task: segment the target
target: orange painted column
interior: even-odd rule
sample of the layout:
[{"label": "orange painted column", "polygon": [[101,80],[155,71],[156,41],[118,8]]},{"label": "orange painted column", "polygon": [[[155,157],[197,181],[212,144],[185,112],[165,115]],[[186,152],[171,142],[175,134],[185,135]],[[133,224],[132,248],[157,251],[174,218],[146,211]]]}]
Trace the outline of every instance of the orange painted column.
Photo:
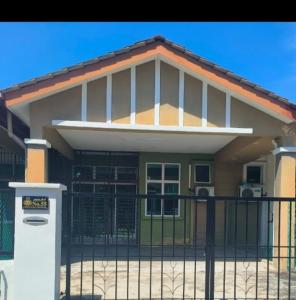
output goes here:
[{"label": "orange painted column", "polygon": [[[274,222],[274,249],[273,253],[275,257],[273,260],[275,268],[281,271],[287,271],[289,264],[289,255],[294,256],[294,249],[289,250],[289,246],[294,246],[292,243],[292,238],[294,235],[294,211],[295,203],[284,201],[282,203],[274,202],[273,216]],[[275,192],[275,197],[282,197],[295,198],[296,164],[296,154],[292,146],[286,148],[282,147],[275,150],[274,153],[276,157],[274,190]],[[294,264],[293,258],[290,264]],[[291,221],[290,218],[290,209],[291,211]]]},{"label": "orange painted column", "polygon": [[26,161],[25,178],[25,182],[30,183],[48,183],[48,149],[52,146],[46,140],[38,139],[25,139],[25,144],[27,145],[26,152]]}]

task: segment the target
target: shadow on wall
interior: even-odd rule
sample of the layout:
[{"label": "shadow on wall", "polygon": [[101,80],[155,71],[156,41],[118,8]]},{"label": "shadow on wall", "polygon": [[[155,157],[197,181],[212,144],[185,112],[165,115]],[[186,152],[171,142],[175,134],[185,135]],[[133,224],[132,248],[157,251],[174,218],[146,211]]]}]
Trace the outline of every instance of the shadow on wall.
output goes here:
[{"label": "shadow on wall", "polygon": [[[101,300],[102,298],[101,296],[91,295],[87,295],[79,296],[81,295],[78,295],[74,296],[70,296],[70,300]],[[66,296],[65,296],[60,299],[61,300],[66,300]]]},{"label": "shadow on wall", "polygon": [[8,300],[8,288],[7,279],[4,273],[4,271],[0,271],[0,300]]}]

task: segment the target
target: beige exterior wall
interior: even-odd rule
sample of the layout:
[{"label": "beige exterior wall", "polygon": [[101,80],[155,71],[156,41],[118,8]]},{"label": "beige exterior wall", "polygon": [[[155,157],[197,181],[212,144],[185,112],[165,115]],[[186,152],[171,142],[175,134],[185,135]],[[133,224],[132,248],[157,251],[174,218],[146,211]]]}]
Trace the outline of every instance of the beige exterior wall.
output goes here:
[{"label": "beige exterior wall", "polygon": [[[233,163],[215,162],[214,165],[214,174],[215,196],[238,196],[238,187],[242,180],[243,170],[242,164]],[[225,217],[226,219],[226,225],[229,221],[229,212],[227,217],[224,213],[225,210],[223,206],[227,205],[227,211],[230,212],[231,203],[222,201],[221,201],[216,204],[216,231],[217,243],[223,244],[224,240],[224,231]],[[228,232],[231,231],[230,225],[228,225],[228,229],[226,238],[228,241]]]},{"label": "beige exterior wall", "polygon": [[130,123],[130,112],[131,90],[131,80],[130,69],[113,74],[112,77],[112,122],[117,123],[121,123],[126,124]]},{"label": "beige exterior wall", "polygon": [[[30,104],[31,130],[32,137],[42,138],[42,127],[51,125],[52,119],[71,120],[81,120],[81,85],[45,98]],[[232,96],[231,107],[231,127],[246,128],[254,128],[254,136],[274,136],[283,135],[283,129],[284,123],[242,102]],[[179,69],[161,61],[160,66],[160,125],[173,125],[178,126],[179,112]],[[136,66],[136,124],[154,124],[155,80],[155,61],[152,61]],[[122,71],[112,74],[112,122],[130,124],[131,100],[131,70],[127,69]],[[201,126],[202,112],[202,81],[184,73],[184,126]],[[87,121],[106,122],[106,89],[107,81],[106,76],[87,83]],[[225,127],[226,94],[208,84],[208,127]]]},{"label": "beige exterior wall", "polygon": [[242,128],[248,128],[252,127],[254,130],[254,135],[261,136],[259,135],[266,136],[273,136],[282,135],[283,133],[281,128],[284,126],[284,123],[264,113],[259,110],[252,107],[237,99],[232,97],[231,100],[231,127]]},{"label": "beige exterior wall", "polygon": [[79,86],[48,97],[47,97],[35,102],[31,103],[29,108],[30,110],[30,117],[31,121],[30,128],[30,132],[31,138],[43,138],[43,126],[52,126],[52,120],[81,120],[81,86]]},{"label": "beige exterior wall", "polygon": [[179,101],[179,73],[178,69],[171,66],[165,63],[161,62],[160,67],[160,85],[161,83],[160,92],[160,125],[173,125],[178,126]]},{"label": "beige exterior wall", "polygon": [[150,125],[154,124],[154,105],[155,99],[154,101],[155,93],[155,62],[153,61],[137,66],[136,69],[136,124],[150,124]]},{"label": "beige exterior wall", "polygon": [[106,93],[107,79],[108,78],[105,77],[92,81],[87,84],[87,119],[88,121],[97,122],[106,122]]},{"label": "beige exterior wall", "polygon": [[51,144],[52,148],[56,149],[59,152],[66,157],[71,160],[74,159],[74,153],[72,148],[71,147],[58,132],[55,128],[49,127],[44,127],[43,130],[43,138],[45,139]]},{"label": "beige exterior wall", "polygon": [[266,155],[266,173],[265,177],[266,181],[266,192],[268,197],[274,197],[274,191],[275,173],[275,156],[272,154],[268,154],[270,155]]},{"label": "beige exterior wall", "polygon": [[202,112],[202,82],[199,80],[189,75],[185,74],[184,75],[184,125],[187,126],[201,126]]},{"label": "beige exterior wall", "polygon": [[209,85],[208,86],[208,127],[225,127],[225,116],[226,98],[226,94],[223,92]]},{"label": "beige exterior wall", "polygon": [[215,162],[214,167],[215,192],[216,196],[237,196],[238,194],[238,188],[239,184],[242,182],[243,170],[243,166],[242,164],[225,162]]}]

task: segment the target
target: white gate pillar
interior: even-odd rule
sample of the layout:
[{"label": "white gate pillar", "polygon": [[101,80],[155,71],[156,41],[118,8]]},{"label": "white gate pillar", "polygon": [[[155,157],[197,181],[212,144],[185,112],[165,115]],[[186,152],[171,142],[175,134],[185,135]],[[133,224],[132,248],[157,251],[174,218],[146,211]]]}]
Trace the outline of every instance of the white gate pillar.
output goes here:
[{"label": "white gate pillar", "polygon": [[[65,185],[49,183],[28,183],[12,182],[8,185],[16,189],[15,219],[14,270],[14,300],[58,300],[60,291],[61,240],[62,216],[62,191],[66,189]],[[23,206],[30,207],[38,206],[38,208],[26,208]]]}]

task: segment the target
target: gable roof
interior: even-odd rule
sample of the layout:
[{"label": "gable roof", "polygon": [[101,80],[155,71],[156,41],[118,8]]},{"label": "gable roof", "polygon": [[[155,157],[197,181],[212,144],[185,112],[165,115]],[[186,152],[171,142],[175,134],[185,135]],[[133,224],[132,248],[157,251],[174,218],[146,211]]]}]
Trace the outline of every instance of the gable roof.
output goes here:
[{"label": "gable roof", "polygon": [[166,39],[162,36],[157,36],[141,41],[118,50],[72,66],[38,77],[4,89],[0,90],[0,99],[8,100],[10,99],[39,88],[39,84],[45,84],[55,83],[66,76],[76,76],[78,71],[80,73],[91,71],[94,66],[98,66],[106,64],[111,64],[119,60],[123,57],[132,56],[135,52],[142,51],[156,45],[162,45],[169,49],[174,50],[174,52],[185,57],[189,60],[216,73],[216,74],[228,79],[240,86],[253,91],[254,93],[259,94],[276,104],[289,110],[292,119],[296,121],[296,104],[289,102],[289,100],[278,95],[220,66],[202,57],[197,55],[183,47]]}]

